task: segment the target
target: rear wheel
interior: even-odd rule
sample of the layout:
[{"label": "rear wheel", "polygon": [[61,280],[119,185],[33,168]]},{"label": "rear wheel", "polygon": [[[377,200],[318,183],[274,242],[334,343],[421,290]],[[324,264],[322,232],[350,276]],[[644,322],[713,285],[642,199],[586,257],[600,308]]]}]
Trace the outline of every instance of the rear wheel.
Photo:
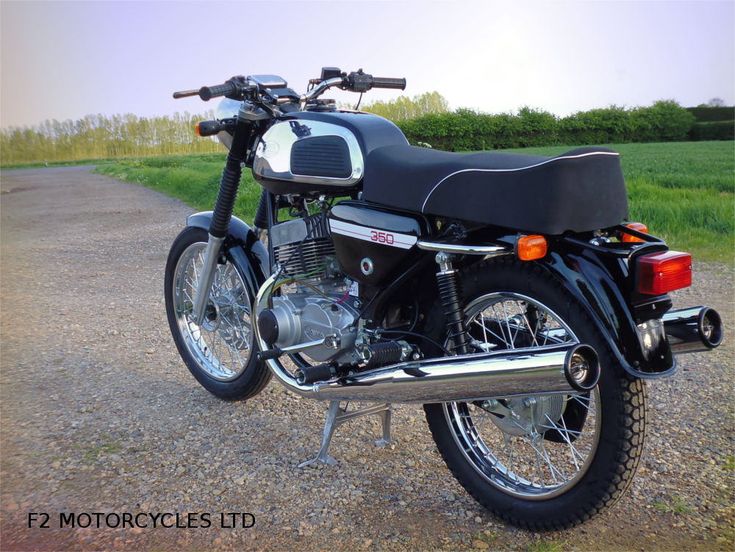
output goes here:
[{"label": "rear wheel", "polygon": [[165,273],[165,294],[168,322],[179,353],[190,371],[202,386],[217,397],[228,400],[240,400],[249,398],[260,392],[270,380],[270,371],[258,361],[255,352],[251,318],[253,297],[247,286],[244,270],[225,254],[223,263],[218,264],[207,304],[205,319],[200,326],[191,319],[193,300],[203,265],[208,233],[200,228],[186,228],[175,240],[170,251]]},{"label": "rear wheel", "polygon": [[580,305],[545,275],[539,267],[506,260],[493,260],[466,271],[462,276],[467,326],[477,347],[488,351],[523,347],[541,348],[562,343],[587,343],[598,351],[602,373],[598,386],[590,392],[564,395],[529,396],[507,399],[425,405],[427,420],[439,450],[451,471],[470,494],[494,514],[515,525],[536,530],[562,529],[580,523],[616,501],[632,481],[642,449],[645,424],[645,389],[642,381],[630,378],[616,363],[605,342]]}]

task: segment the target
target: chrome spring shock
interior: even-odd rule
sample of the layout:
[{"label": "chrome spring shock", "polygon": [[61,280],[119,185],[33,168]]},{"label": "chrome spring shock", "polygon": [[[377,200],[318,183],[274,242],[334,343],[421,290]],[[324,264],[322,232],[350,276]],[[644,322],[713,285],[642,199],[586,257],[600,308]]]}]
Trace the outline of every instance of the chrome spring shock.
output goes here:
[{"label": "chrome spring shock", "polygon": [[440,251],[436,256],[436,261],[439,266],[439,270],[436,275],[442,308],[446,321],[448,333],[450,351],[460,354],[469,354],[469,337],[464,320],[464,315],[460,300],[461,290],[457,270],[453,268],[450,255]]}]

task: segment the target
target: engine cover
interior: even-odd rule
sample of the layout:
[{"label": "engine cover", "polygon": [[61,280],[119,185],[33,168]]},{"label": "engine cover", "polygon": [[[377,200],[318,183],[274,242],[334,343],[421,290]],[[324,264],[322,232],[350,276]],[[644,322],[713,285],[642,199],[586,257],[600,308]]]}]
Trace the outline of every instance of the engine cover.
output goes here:
[{"label": "engine cover", "polygon": [[258,321],[261,334],[266,335],[262,326],[268,326],[267,333],[271,339],[272,345],[282,349],[287,347],[318,340],[327,340],[324,344],[304,349],[303,354],[316,361],[321,362],[339,360],[347,354],[352,354],[356,337],[355,323],[359,314],[351,305],[351,300],[343,301],[340,296],[326,297],[308,293],[293,293],[272,298],[273,308],[261,313]]}]

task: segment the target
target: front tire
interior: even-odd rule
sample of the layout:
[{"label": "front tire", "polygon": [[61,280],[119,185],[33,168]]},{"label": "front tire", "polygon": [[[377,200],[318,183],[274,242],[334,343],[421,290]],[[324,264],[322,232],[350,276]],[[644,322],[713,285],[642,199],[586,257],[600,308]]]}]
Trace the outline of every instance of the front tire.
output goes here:
[{"label": "front tire", "polygon": [[[494,349],[543,346],[547,343],[576,341],[593,346],[598,353],[602,372],[597,388],[590,393],[564,396],[519,397],[511,400],[432,404],[424,406],[428,423],[440,453],[455,477],[476,500],[495,515],[514,525],[533,530],[558,530],[579,524],[615,503],[631,483],[642,452],[645,429],[645,386],[642,380],[631,378],[616,363],[605,341],[589,318],[585,310],[538,266],[507,259],[497,259],[477,265],[461,274],[467,313],[482,307],[477,302],[484,299],[492,308],[480,312],[481,322],[479,329],[469,329],[476,341],[484,341]],[[514,456],[517,446],[526,446],[530,454]],[[514,343],[500,339],[501,335],[522,341]],[[513,303],[519,308],[511,312]]]},{"label": "front tire", "polygon": [[253,334],[251,317],[254,292],[248,288],[245,269],[224,251],[224,262],[218,265],[210,293],[207,315],[201,326],[195,324],[190,318],[197,280],[203,264],[203,255],[209,234],[201,228],[189,227],[181,232],[172,245],[167,262],[165,274],[165,295],[167,316],[171,332],[180,355],[191,373],[206,390],[223,400],[243,400],[256,396],[270,381],[270,372],[257,358]]}]

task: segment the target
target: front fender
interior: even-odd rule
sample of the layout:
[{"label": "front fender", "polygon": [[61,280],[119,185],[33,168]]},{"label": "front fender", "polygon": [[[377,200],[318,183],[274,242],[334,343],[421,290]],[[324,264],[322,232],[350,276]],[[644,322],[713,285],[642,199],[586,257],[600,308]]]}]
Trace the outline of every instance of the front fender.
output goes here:
[{"label": "front fender", "polygon": [[676,361],[668,346],[664,346],[650,359],[646,359],[638,337],[635,320],[626,299],[630,279],[626,260],[619,258],[608,258],[604,255],[593,250],[568,244],[564,244],[560,249],[549,254],[541,263],[544,267],[568,292],[577,299],[588,312],[593,322],[605,337],[611,350],[625,371],[636,377],[649,379],[671,375],[676,369]]},{"label": "front fender", "polygon": [[[267,250],[255,233],[245,222],[236,217],[232,216],[230,222],[224,244],[225,252],[242,270],[248,281],[249,291],[254,299],[259,288],[270,274],[270,264]],[[197,227],[209,232],[213,211],[197,212],[187,217],[187,227]]]}]

